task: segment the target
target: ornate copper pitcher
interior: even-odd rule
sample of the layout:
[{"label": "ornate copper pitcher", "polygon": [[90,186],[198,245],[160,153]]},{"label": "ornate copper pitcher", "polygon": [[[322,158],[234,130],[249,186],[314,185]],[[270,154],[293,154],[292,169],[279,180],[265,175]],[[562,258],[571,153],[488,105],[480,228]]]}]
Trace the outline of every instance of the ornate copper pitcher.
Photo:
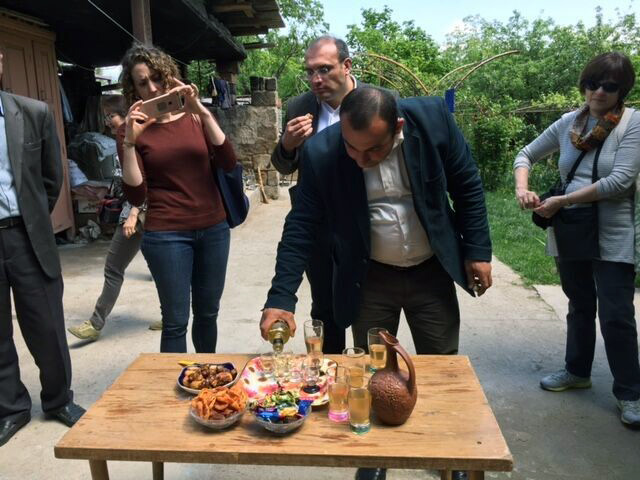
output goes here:
[{"label": "ornate copper pitcher", "polygon": [[[404,423],[412,413],[417,399],[417,394],[415,368],[409,355],[394,336],[389,333],[381,332],[380,335],[386,345],[387,353],[387,363],[385,368],[376,372],[370,380],[369,389],[371,394],[372,408],[381,422],[390,425],[399,425]],[[399,369],[397,357],[399,353],[409,369],[408,374]]]}]

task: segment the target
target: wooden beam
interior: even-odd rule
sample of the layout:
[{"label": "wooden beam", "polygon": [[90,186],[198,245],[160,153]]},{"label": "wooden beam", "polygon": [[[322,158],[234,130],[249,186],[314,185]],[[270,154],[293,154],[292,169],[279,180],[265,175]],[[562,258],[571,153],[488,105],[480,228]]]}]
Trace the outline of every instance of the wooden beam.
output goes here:
[{"label": "wooden beam", "polygon": [[150,7],[150,0],[131,0],[131,11],[133,34],[136,39],[145,45],[152,45],[152,33]]},{"label": "wooden beam", "polygon": [[238,12],[242,12],[248,17],[253,18],[256,12],[251,4],[237,3],[239,4],[230,4],[216,5],[212,7],[213,14],[220,14]]},{"label": "wooden beam", "polygon": [[268,49],[275,48],[276,44],[274,43],[252,42],[250,43],[243,43],[243,47],[248,50],[253,49]]},{"label": "wooden beam", "polygon": [[230,33],[234,36],[238,36],[255,35],[268,33],[269,29],[268,27],[253,27],[255,28],[241,27],[235,28],[230,26],[229,29]]}]

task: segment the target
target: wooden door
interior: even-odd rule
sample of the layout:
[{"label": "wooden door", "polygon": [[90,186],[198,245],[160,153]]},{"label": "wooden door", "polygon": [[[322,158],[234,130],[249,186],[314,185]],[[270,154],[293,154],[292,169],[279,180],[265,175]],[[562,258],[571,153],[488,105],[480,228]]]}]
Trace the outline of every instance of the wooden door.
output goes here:
[{"label": "wooden door", "polygon": [[75,236],[74,227],[72,202],[71,198],[66,147],[64,140],[64,135],[62,111],[57,71],[57,63],[52,42],[33,41],[34,60],[38,94],[36,98],[47,103],[54,116],[58,136],[61,141],[61,155],[64,170],[63,183],[60,195],[51,216],[54,232],[59,232],[71,228],[70,237]]},{"label": "wooden door", "polygon": [[37,90],[35,69],[31,39],[15,34],[8,33],[4,31],[0,31],[0,48],[3,53],[3,64],[2,89],[10,93],[29,97],[33,98],[37,98]]}]

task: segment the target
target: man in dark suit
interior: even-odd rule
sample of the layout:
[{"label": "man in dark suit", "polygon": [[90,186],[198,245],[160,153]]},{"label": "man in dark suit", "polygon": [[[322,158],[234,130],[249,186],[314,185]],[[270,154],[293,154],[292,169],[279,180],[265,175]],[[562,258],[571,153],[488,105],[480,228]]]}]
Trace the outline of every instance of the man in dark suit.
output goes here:
[{"label": "man in dark suit", "polygon": [[457,353],[459,316],[453,280],[471,294],[481,294],[491,286],[491,246],[483,191],[476,164],[462,135],[441,98],[425,97],[395,101],[389,93],[375,88],[358,88],[343,99],[340,123],[315,136],[303,148],[302,177],[296,203],[287,218],[278,251],[276,271],[261,322],[263,336],[275,320],[282,318],[295,330],[293,314],[296,301],[295,294],[318,227],[326,221],[334,240],[333,249],[335,313],[338,322],[352,325],[356,345],[366,346],[366,329],[370,326],[390,326],[394,335],[400,308],[405,310],[418,353]]},{"label": "man in dark suit", "polygon": [[[0,394],[0,446],[5,443],[30,420],[31,399],[19,375],[18,357],[13,340],[13,329],[10,296],[12,292],[19,325],[26,343],[40,370],[42,408],[44,412],[71,427],[85,411],[72,401],[71,380],[71,366],[64,325],[62,298],[63,288],[60,263],[49,216],[60,192],[63,174],[58,140],[52,115],[45,103],[0,91]],[[0,52],[0,81],[2,77],[2,52]]]},{"label": "man in dark suit", "polygon": [[[346,42],[331,36],[322,36],[312,42],[307,49],[305,56],[305,69],[311,90],[291,99],[287,103],[285,127],[281,137],[272,154],[271,163],[282,175],[289,175],[299,169],[301,148],[305,141],[316,133],[339,121],[339,111],[342,100],[349,92],[358,86],[358,82],[351,74],[351,60]],[[311,318],[323,320],[324,334],[323,353],[341,353],[345,346],[345,325],[336,324],[333,317],[332,284],[333,269],[330,257],[330,237],[327,228],[320,228],[306,271],[311,288],[312,300]],[[295,203],[296,187],[290,189],[292,203]],[[299,171],[298,182],[301,176]]]},{"label": "man in dark suit", "polygon": [[[418,354],[453,354],[458,351],[459,313],[454,281],[472,295],[481,294],[491,286],[491,246],[484,195],[478,170],[467,145],[442,99],[434,97],[414,98],[396,101],[391,93],[377,88],[362,87],[352,91],[342,100],[339,124],[329,127],[305,143],[301,153],[302,178],[294,205],[286,220],[277,256],[276,271],[259,326],[264,339],[275,320],[284,319],[294,333],[296,327],[294,317],[297,290],[318,229],[326,222],[333,240],[332,247],[334,312],[337,323],[352,326],[355,345],[367,349],[367,330],[372,327],[384,327],[396,335],[401,309],[405,312]],[[384,478],[384,470],[368,470],[366,478]]]}]

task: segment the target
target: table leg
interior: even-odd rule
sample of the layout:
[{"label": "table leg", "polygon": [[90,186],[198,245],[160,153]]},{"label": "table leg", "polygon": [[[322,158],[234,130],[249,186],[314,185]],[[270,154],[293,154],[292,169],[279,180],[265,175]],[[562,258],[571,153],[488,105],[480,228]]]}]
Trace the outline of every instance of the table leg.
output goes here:
[{"label": "table leg", "polygon": [[441,470],[440,473],[441,477],[440,475],[441,480],[452,480],[452,471],[450,470]]},{"label": "table leg", "polygon": [[153,480],[164,480],[164,463],[162,462],[152,462]]},{"label": "table leg", "polygon": [[109,480],[109,475],[107,466],[107,462],[104,460],[89,460],[91,475],[92,480]]},{"label": "table leg", "polygon": [[468,480],[484,480],[484,471],[469,471],[468,474]]}]

